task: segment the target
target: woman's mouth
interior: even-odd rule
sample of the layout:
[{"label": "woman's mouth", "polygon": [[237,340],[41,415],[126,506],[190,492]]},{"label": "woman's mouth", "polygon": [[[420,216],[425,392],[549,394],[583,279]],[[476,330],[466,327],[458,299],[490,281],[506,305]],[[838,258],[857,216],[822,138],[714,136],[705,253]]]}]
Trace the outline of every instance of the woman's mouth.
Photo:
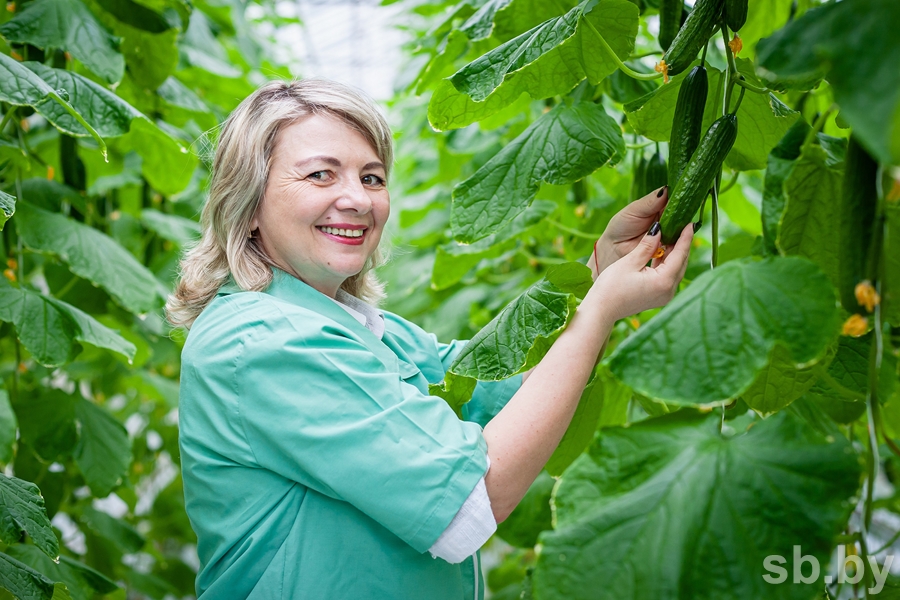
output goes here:
[{"label": "woman's mouth", "polygon": [[341,243],[353,245],[362,244],[367,228],[344,228],[328,226],[317,226],[317,229],[332,239]]}]

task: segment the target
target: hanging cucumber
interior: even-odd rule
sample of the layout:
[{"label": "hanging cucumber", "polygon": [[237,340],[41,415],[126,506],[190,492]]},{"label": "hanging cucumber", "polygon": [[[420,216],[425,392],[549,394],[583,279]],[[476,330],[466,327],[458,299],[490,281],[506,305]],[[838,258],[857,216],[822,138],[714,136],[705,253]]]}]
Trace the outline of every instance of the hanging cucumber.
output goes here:
[{"label": "hanging cucumber", "polygon": [[668,203],[660,219],[663,244],[674,244],[683,229],[693,218],[713,184],[717,173],[721,170],[722,163],[735,142],[737,135],[737,117],[733,114],[727,114],[714,122],[707,131],[688,163],[682,175],[670,193]]},{"label": "hanging cucumber", "polygon": [[661,0],[659,10],[659,28],[658,41],[661,48],[664,52],[668,49],[675,38],[681,26],[681,20],[683,8],[682,0]]},{"label": "hanging cucumber", "polygon": [[746,22],[748,14],[748,0],[725,0],[725,4],[724,8],[726,21],[727,26],[733,31],[736,32],[740,30]]},{"label": "hanging cucumber", "polygon": [[644,186],[641,193],[638,197],[642,197],[661,187],[665,186],[667,182],[667,167],[666,162],[661,155],[658,149],[646,164],[644,178]]},{"label": "hanging cucumber", "polygon": [[645,187],[645,175],[647,162],[643,155],[642,149],[640,156],[634,167],[632,184],[631,189],[631,197],[634,199],[639,198],[645,195],[642,191]]},{"label": "hanging cucumber", "polygon": [[856,285],[868,278],[867,260],[876,210],[877,198],[877,191],[876,187],[878,164],[859,143],[856,137],[851,134],[845,156],[845,170],[839,211],[841,259],[839,264],[840,294],[842,306],[852,313],[865,313],[854,293]]},{"label": "hanging cucumber", "polygon": [[664,55],[661,67],[666,76],[673,76],[685,70],[696,58],[701,49],[706,45],[722,12],[723,0],[698,0]]},{"label": "hanging cucumber", "polygon": [[669,145],[669,160],[667,180],[671,186],[675,186],[697,147],[702,133],[702,121],[708,90],[707,69],[701,65],[693,68],[682,83],[677,99]]}]

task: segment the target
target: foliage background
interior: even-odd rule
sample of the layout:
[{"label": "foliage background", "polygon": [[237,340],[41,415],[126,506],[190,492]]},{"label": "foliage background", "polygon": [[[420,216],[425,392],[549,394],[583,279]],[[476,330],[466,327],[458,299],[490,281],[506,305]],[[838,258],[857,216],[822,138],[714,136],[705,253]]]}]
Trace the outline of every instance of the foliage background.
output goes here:
[{"label": "foliage background", "polygon": [[[260,34],[259,23],[288,24],[271,2],[255,2],[251,20],[242,0],[35,0],[10,2],[0,14],[0,94],[4,118],[0,131],[0,188],[16,198],[15,213],[1,233],[5,280],[0,280],[0,462],[5,474],[38,485],[63,558],[58,566],[47,558],[57,547],[42,531],[34,488],[2,480],[0,510],[16,516],[0,525],[0,562],[23,577],[0,585],[39,597],[191,598],[197,562],[194,536],[184,513],[177,444],[177,386],[182,332],[169,330],[161,316],[163,297],[172,284],[179,252],[199,234],[196,222],[208,177],[207,160],[215,127],[241,99],[268,78],[292,75],[271,61],[273,41]],[[487,90],[483,74],[458,80],[455,92],[445,79],[534,26],[569,12],[577,2],[516,0],[442,2],[402,1],[410,40],[389,109],[399,151],[392,183],[392,260],[381,270],[389,288],[386,308],[414,320],[443,340],[472,338],[506,305],[560,264],[585,259],[610,217],[636,196],[634,169],[668,137],[664,118],[675,98],[647,97],[661,82],[633,80],[605,64],[603,77],[541,94],[507,78]],[[885,325],[886,353],[881,377],[884,431],[870,445],[866,416],[868,338],[836,343],[838,314],[826,306],[817,332],[785,343],[812,348],[819,370],[803,371],[790,356],[767,355],[767,374],[798,382],[793,408],[766,421],[770,448],[808,454],[821,434],[845,440],[853,460],[825,448],[812,448],[812,464],[796,464],[835,482],[833,489],[798,488],[796,500],[778,505],[777,524],[807,513],[843,522],[843,538],[814,529],[776,532],[774,536],[820,536],[818,555],[825,557],[840,543],[858,549],[865,506],[851,507],[847,497],[860,494],[858,456],[876,456],[878,483],[873,524],[862,538],[872,549],[896,541],[900,507],[893,487],[898,465],[886,444],[900,429],[895,328]],[[819,127],[801,157],[822,188],[798,198],[809,202],[840,187],[848,128],[831,85],[813,72],[810,86],[785,87],[771,103],[748,95],[744,122],[754,122],[725,170],[718,215],[718,264],[735,269],[755,255],[800,254],[829,269],[818,245],[776,248],[783,209],[766,218],[772,173],[794,168],[801,156],[780,156],[775,146],[795,121]],[[592,161],[571,165],[578,175],[536,177],[534,200],[525,214],[483,242],[456,245],[451,219],[452,191],[551,113],[581,101],[601,108],[621,140]],[[596,430],[650,419],[642,434],[652,441],[657,422],[669,438],[740,433],[757,419],[741,399],[709,418],[681,410],[653,385],[637,393],[604,365],[589,389],[565,449],[551,458],[550,471],[559,476],[585,448]],[[516,598],[530,588],[539,534],[575,521],[596,508],[572,500],[593,474],[587,453],[572,466],[568,490],[545,471],[494,541],[488,582],[495,598]],[[737,67],[760,86],[752,65],[757,43],[821,3],[816,0],[752,0]],[[617,40],[634,70],[649,72],[657,59],[655,1],[644,0],[634,49]],[[438,112],[433,96],[459,99],[459,86],[471,95],[516,92],[503,108],[471,118]],[[713,237],[707,225],[697,235],[685,284],[709,271]],[[40,86],[42,80],[69,102],[106,141],[109,161],[104,161],[100,144]],[[611,429],[591,451],[616,456],[632,443],[626,429]],[[639,332],[658,310],[618,323],[610,349]],[[680,542],[700,535],[689,527],[670,533],[660,561],[678,553]],[[735,474],[761,469],[760,463],[744,463],[712,488],[750,487]],[[861,64],[880,64],[894,46],[874,39]],[[588,555],[585,572],[615,568],[602,549]],[[727,70],[724,44],[717,39],[707,56],[711,68]],[[774,506],[772,499],[750,495],[748,512]],[[571,597],[539,579],[540,597]],[[804,239],[833,235],[826,217]],[[676,361],[649,354],[644,373]],[[638,484],[615,472],[607,480],[623,477],[613,495]],[[812,597],[823,590],[805,587],[784,597]],[[888,137],[885,165],[900,163]],[[727,586],[728,577],[711,571],[703,585],[715,579]],[[833,289],[823,278],[808,296]],[[750,542],[718,531],[728,545]],[[842,110],[860,103],[846,96],[839,101]],[[848,367],[838,373],[820,373],[830,364]],[[521,189],[508,186],[500,195],[514,197]],[[792,217],[801,226],[813,221],[804,214]],[[531,148],[535,157],[553,148]]]}]

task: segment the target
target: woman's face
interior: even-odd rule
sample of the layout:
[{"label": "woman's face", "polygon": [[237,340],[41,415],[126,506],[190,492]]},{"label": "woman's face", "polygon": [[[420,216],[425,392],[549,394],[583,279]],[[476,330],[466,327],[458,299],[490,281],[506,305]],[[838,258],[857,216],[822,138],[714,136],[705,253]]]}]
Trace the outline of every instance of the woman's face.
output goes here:
[{"label": "woman's face", "polygon": [[344,280],[360,272],[378,244],[390,211],[385,168],[372,147],[360,133],[337,118],[327,115],[310,115],[284,128],[277,137],[265,193],[250,228],[257,229],[264,249],[276,265],[332,298]]}]

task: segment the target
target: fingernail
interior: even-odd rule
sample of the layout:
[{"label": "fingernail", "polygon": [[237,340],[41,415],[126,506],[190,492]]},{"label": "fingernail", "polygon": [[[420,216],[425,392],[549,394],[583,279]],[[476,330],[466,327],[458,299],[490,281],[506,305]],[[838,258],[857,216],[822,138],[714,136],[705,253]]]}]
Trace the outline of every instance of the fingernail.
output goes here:
[{"label": "fingernail", "polygon": [[663,195],[667,189],[668,186],[664,186],[658,191],[657,196],[658,198],[663,196]]},{"label": "fingernail", "polygon": [[698,221],[693,224],[693,232],[696,233],[702,226],[702,221]]},{"label": "fingernail", "polygon": [[655,221],[648,232],[649,237],[650,236],[656,236],[660,231],[660,225],[658,221]]}]

